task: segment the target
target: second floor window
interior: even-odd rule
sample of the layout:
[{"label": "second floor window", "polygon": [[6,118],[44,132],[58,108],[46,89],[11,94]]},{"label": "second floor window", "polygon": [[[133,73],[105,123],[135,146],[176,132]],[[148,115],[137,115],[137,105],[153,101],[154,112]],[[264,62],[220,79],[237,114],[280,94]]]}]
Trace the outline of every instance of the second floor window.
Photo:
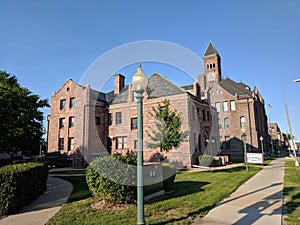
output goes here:
[{"label": "second floor window", "polygon": [[69,117],[69,128],[74,127],[75,118],[76,117],[73,116]]},{"label": "second floor window", "polygon": [[122,112],[116,112],[116,125],[121,124],[122,124]]},{"label": "second floor window", "polygon": [[69,108],[75,108],[75,98],[70,98]]},{"label": "second floor window", "polygon": [[62,110],[66,109],[66,99],[62,99],[61,101],[60,99],[60,110]]},{"label": "second floor window", "polygon": [[64,128],[65,124],[65,118],[60,118],[59,121],[59,126],[60,130],[62,128]]}]

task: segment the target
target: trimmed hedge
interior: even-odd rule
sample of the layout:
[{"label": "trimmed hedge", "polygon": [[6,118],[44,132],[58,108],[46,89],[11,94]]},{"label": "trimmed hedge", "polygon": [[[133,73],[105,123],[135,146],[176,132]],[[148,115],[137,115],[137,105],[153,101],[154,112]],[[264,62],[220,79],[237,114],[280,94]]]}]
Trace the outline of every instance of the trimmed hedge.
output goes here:
[{"label": "trimmed hedge", "polygon": [[89,188],[93,195],[98,197],[112,201],[118,203],[133,203],[136,199],[136,173],[137,159],[129,156],[113,155],[115,156],[109,156],[98,158],[91,162],[86,171],[86,178],[87,184]]},{"label": "trimmed hedge", "polygon": [[162,163],[163,175],[163,187],[165,191],[170,191],[175,179],[176,175],[176,169],[174,165],[167,163]]},{"label": "trimmed hedge", "polygon": [[26,163],[9,165],[0,168],[0,215],[10,214],[19,210],[24,206],[28,204],[33,200],[43,193],[46,189],[46,185],[48,174],[48,168],[46,164],[35,162],[30,162]]}]

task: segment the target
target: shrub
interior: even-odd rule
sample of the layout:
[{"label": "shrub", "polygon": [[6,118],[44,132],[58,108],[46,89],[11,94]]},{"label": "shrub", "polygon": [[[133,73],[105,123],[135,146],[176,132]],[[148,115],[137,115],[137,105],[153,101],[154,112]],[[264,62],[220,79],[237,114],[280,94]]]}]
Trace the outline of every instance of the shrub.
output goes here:
[{"label": "shrub", "polygon": [[43,193],[46,189],[46,185],[48,174],[48,169],[46,165],[42,163],[31,162],[27,163],[8,165],[0,168],[0,215],[8,214],[15,212],[23,207],[29,203]]},{"label": "shrub", "polygon": [[176,170],[175,166],[172,165],[168,163],[162,163],[163,175],[163,187],[165,191],[170,191],[175,179],[176,175]]},{"label": "shrub", "polygon": [[207,166],[207,167],[211,165],[214,160],[214,157],[211,155],[203,155],[199,156],[199,164],[202,166]]},{"label": "shrub", "polygon": [[86,180],[89,188],[93,195],[98,197],[112,201],[118,203],[133,203],[136,199],[136,168],[137,162],[136,158],[128,156],[115,155],[113,156],[107,156],[102,158],[98,158],[91,162],[86,171]]}]

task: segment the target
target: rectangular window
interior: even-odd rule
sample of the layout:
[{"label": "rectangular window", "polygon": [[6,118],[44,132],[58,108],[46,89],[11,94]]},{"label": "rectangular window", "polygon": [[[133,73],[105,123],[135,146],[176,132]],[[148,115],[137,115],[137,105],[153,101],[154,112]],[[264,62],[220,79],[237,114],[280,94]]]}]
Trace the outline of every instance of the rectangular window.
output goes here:
[{"label": "rectangular window", "polygon": [[116,112],[116,125],[121,124],[122,124],[122,112]]},{"label": "rectangular window", "polygon": [[62,128],[64,128],[65,124],[65,118],[60,118],[59,121],[59,126],[60,130]]},{"label": "rectangular window", "polygon": [[75,108],[75,98],[73,97],[74,98],[70,98],[69,108]]},{"label": "rectangular window", "polygon": [[74,127],[75,118],[76,117],[73,116],[69,117],[69,128]]},{"label": "rectangular window", "polygon": [[217,113],[218,112],[220,112],[220,102],[216,102],[215,105]]},{"label": "rectangular window", "polygon": [[231,99],[230,104],[231,111],[235,111],[236,109],[236,105],[234,100],[232,100]]},{"label": "rectangular window", "polygon": [[223,111],[226,112],[228,111],[228,103],[229,102],[225,101],[223,103]]},{"label": "rectangular window", "polygon": [[127,147],[127,137],[117,137],[117,144],[116,142],[117,146],[116,145],[117,149],[126,149]]},{"label": "rectangular window", "polygon": [[210,113],[211,112],[207,111],[207,120],[210,121]]},{"label": "rectangular window", "polygon": [[74,149],[74,137],[69,137],[68,140],[68,151],[70,151]]},{"label": "rectangular window", "polygon": [[230,119],[226,118],[224,120],[224,129],[229,129],[229,120]]},{"label": "rectangular window", "polygon": [[58,149],[59,150],[64,150],[64,138],[59,138]]},{"label": "rectangular window", "polygon": [[66,109],[66,99],[62,99],[61,101],[60,99],[60,110],[62,110]]},{"label": "rectangular window", "polygon": [[222,129],[222,124],[220,119],[218,119],[218,128],[221,129]]},{"label": "rectangular window", "polygon": [[100,117],[98,116],[96,117],[95,118],[95,125],[99,126],[100,124]]},{"label": "rectangular window", "polygon": [[132,131],[133,129],[137,129],[137,118],[131,118],[131,127]]},{"label": "rectangular window", "polygon": [[112,125],[112,113],[109,113],[108,116],[108,126]]},{"label": "rectangular window", "polygon": [[137,149],[137,140],[134,140],[134,149]]},{"label": "rectangular window", "polygon": [[202,117],[203,121],[206,121],[206,117],[205,110],[202,110]]}]

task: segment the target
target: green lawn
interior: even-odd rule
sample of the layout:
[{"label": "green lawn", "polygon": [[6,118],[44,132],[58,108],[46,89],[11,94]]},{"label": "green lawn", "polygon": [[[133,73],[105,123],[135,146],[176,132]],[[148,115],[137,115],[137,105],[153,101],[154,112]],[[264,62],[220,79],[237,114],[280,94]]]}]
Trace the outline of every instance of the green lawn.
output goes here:
[{"label": "green lawn", "polygon": [[[172,193],[163,196],[145,203],[145,219],[148,224],[189,224],[194,218],[203,216],[219,202],[224,198],[228,196],[242,184],[260,170],[261,166],[254,166],[250,165],[248,173],[243,166],[225,170],[204,172],[184,172],[177,174]],[[46,224],[61,224],[65,225],[72,224],[111,224],[115,225],[120,224],[136,224],[136,205],[131,205],[125,209],[117,210],[96,210],[89,207],[92,203],[97,202],[96,198],[78,194],[74,197],[77,192],[75,186],[71,197],[71,201],[63,206],[62,209]],[[82,179],[81,181],[69,180],[72,182],[84,182]],[[70,177],[72,180],[76,177]]]},{"label": "green lawn", "polygon": [[285,221],[286,221],[287,225],[296,225],[300,224],[300,167],[295,167],[294,165],[294,161],[286,161],[285,167],[284,188],[284,194],[288,197],[289,201],[286,205],[287,209]]}]

